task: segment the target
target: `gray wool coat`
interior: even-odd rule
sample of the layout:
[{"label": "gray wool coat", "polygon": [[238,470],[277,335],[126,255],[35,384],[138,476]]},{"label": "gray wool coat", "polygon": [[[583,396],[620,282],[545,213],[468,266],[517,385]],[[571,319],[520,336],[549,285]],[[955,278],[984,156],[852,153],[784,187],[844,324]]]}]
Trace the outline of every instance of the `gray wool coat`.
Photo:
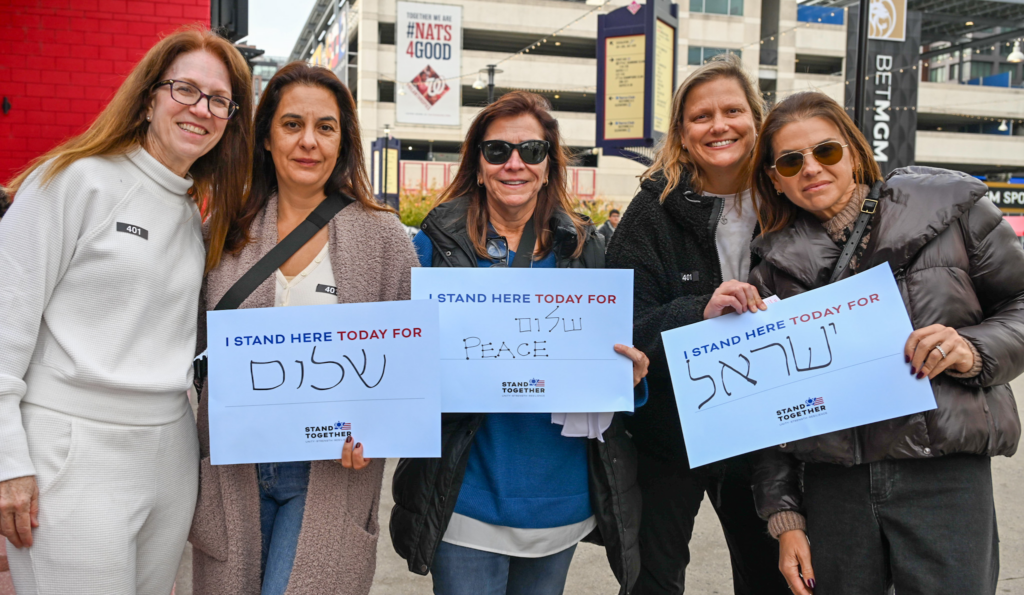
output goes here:
[{"label": "gray wool coat", "polygon": [[[373,579],[379,530],[378,511],[385,460],[377,459],[361,471],[348,470],[332,460],[312,462],[305,508],[292,574],[287,590],[287,595],[366,595]],[[200,492],[189,539],[193,546],[193,578],[195,594],[260,595],[261,545],[259,492],[255,464],[211,466],[207,388],[203,388],[198,421],[201,449]],[[410,297],[410,269],[418,264],[413,247],[397,218],[391,213],[371,211],[357,202],[346,207],[329,222],[329,251],[340,303],[406,300]],[[210,272],[204,284],[199,317],[199,352],[206,348],[206,311],[213,308],[234,282],[277,244],[277,200],[275,195],[250,229],[253,240],[238,256],[226,254],[217,268]],[[240,308],[273,307],[275,294],[274,277],[270,276],[243,303]]]}]

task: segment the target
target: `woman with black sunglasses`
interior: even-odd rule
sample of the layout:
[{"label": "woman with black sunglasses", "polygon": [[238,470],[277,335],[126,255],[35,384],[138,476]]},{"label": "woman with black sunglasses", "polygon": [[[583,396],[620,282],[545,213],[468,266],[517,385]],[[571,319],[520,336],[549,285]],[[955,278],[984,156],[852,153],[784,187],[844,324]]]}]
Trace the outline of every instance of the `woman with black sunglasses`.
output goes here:
[{"label": "woman with black sunglasses", "polygon": [[[761,452],[753,483],[758,510],[780,542],[780,567],[795,594],[884,593],[893,585],[897,593],[995,593],[998,570],[998,539],[994,509],[990,457],[1015,453],[1021,427],[1009,381],[1024,372],[1024,252],[997,208],[985,199],[986,185],[961,172],[913,166],[893,171],[884,182],[868,143],[841,106],[821,93],[801,93],[785,99],[767,116],[756,148],[752,180],[763,233],[752,245],[762,259],[749,278],[762,294],[786,298],[827,284],[838,265],[841,279],[886,262],[891,267],[914,327],[904,347],[908,373],[931,382],[937,409],[813,437]],[[847,244],[854,248],[848,265],[838,264]]]},{"label": "woman with black sunglasses", "polygon": [[[393,545],[415,574],[432,573],[435,595],[560,595],[577,543],[589,535],[606,546],[611,565],[625,592],[637,578],[639,563],[636,528],[639,520],[639,492],[635,482],[635,454],[617,416],[605,414],[523,414],[443,414],[441,459],[402,459],[392,483],[396,504],[391,517]],[[466,136],[458,175],[423,222],[422,230],[414,241],[422,266],[461,267],[604,268],[604,241],[588,220],[572,211],[566,184],[567,162],[557,123],[543,97],[525,92],[508,93],[479,113]],[[637,350],[620,344],[613,349],[633,360],[634,385],[646,374],[647,358]]]}]

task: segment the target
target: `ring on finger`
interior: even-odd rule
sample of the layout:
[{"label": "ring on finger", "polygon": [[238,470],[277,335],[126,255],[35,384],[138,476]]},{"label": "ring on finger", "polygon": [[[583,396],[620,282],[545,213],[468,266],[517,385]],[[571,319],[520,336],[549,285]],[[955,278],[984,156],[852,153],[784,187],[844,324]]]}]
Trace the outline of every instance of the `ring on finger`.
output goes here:
[{"label": "ring on finger", "polygon": [[933,349],[939,351],[943,360],[947,357],[947,354],[941,346],[942,345],[936,345]]}]

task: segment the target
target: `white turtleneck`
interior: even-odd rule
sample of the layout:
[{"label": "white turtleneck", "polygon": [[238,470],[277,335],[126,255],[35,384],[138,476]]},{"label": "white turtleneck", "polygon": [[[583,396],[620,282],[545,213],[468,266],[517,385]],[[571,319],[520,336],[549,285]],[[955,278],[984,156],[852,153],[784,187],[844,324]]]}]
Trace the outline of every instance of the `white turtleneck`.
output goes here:
[{"label": "white turtleneck", "polygon": [[191,363],[195,349],[199,296],[205,260],[199,211],[187,193],[193,182],[172,172],[145,151],[137,148],[126,155],[79,159],[44,186],[40,178],[46,166],[38,168],[21,187],[0,226],[0,403],[0,481],[36,474],[28,450],[19,407],[21,400],[75,416],[119,424],[152,425],[174,422],[189,409],[185,392],[191,382]]}]

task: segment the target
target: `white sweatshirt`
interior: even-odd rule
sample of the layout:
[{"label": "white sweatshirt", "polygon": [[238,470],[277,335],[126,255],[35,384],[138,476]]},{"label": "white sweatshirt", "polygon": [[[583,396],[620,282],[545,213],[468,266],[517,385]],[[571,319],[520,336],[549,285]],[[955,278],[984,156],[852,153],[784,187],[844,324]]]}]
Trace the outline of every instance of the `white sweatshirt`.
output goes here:
[{"label": "white sweatshirt", "polygon": [[0,481],[34,474],[18,405],[23,401],[82,418],[129,425],[158,425],[178,420],[189,408],[185,392],[191,381],[191,363],[195,348],[199,297],[205,258],[199,211],[187,193],[193,183],[169,170],[141,148],[124,156],[86,158],[73,163],[45,186],[40,185],[42,166],[25,181],[0,225]]}]

